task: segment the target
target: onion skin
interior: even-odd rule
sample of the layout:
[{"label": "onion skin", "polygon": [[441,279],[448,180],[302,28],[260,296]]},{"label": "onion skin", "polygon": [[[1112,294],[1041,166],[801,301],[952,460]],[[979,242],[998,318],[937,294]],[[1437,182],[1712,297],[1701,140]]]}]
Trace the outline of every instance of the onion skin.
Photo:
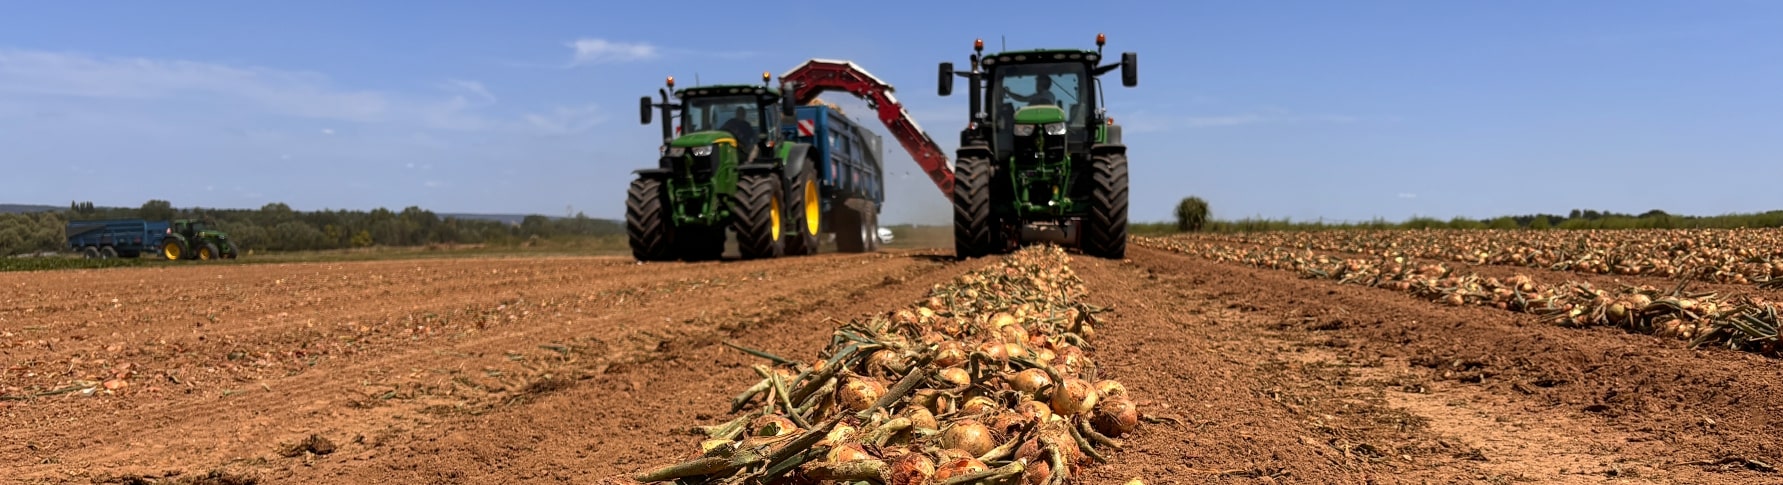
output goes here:
[{"label": "onion skin", "polygon": [[993,399],[983,396],[975,396],[967,400],[960,408],[962,414],[967,415],[977,415],[1000,408],[999,404]]},{"label": "onion skin", "polygon": [[1111,380],[1103,380],[1095,383],[1094,387],[1099,398],[1104,400],[1119,397],[1128,397],[1127,391],[1123,385],[1117,381]]},{"label": "onion skin", "polygon": [[789,419],[783,416],[775,415],[764,415],[751,421],[749,427],[751,436],[764,437],[776,437],[791,434],[798,431],[798,427]]},{"label": "onion skin", "polygon": [[939,481],[954,477],[985,471],[989,469],[983,463],[974,458],[958,458],[947,462],[939,466],[933,477],[934,480]]},{"label": "onion skin", "polygon": [[1018,324],[1012,324],[998,328],[1001,335],[1003,342],[1020,344],[1025,343],[1029,340],[1029,333],[1026,328]]},{"label": "onion skin", "polygon": [[1004,363],[1008,360],[1008,356],[1007,348],[1004,344],[995,342],[985,342],[977,347],[978,352],[982,353],[993,362],[999,363]]},{"label": "onion skin", "polygon": [[938,345],[936,356],[933,360],[936,366],[945,367],[952,367],[960,365],[966,362],[968,354],[963,346],[956,341],[949,340]]},{"label": "onion skin", "polygon": [[913,429],[920,429],[937,430],[939,427],[939,423],[929,409],[921,406],[911,406],[902,414],[911,421]]},{"label": "onion skin", "polygon": [[1012,389],[1034,398],[1039,399],[1043,397],[1040,393],[1042,389],[1051,384],[1052,380],[1045,370],[1036,368],[1030,368],[1016,373],[1009,378],[1009,384]]},{"label": "onion skin", "polygon": [[885,386],[876,380],[857,377],[848,379],[842,386],[837,389],[837,399],[844,409],[857,412],[868,408],[875,404],[886,391]]},{"label": "onion skin", "polygon": [[1139,425],[1139,416],[1136,405],[1125,397],[1115,397],[1098,404],[1092,417],[1091,424],[1095,430],[1109,437],[1119,437],[1130,432]]},{"label": "onion skin", "polygon": [[1024,419],[1037,425],[1044,424],[1053,414],[1049,405],[1033,400],[1025,400],[1016,407],[1016,412],[1021,415]]},{"label": "onion skin", "polygon": [[1080,379],[1074,378],[1067,378],[1064,383],[1055,387],[1050,402],[1052,409],[1055,414],[1065,417],[1075,416],[1091,411],[1097,403],[1098,399],[1096,394],[1088,383]]},{"label": "onion skin", "polygon": [[960,367],[947,367],[937,371],[937,377],[946,382],[956,387],[965,386],[971,384],[971,376],[966,370]]},{"label": "onion skin", "polygon": [[873,459],[878,459],[867,452],[858,444],[854,443],[846,443],[831,449],[827,455],[828,461],[835,462],[843,462]]},{"label": "onion skin", "polygon": [[892,463],[888,485],[926,485],[937,472],[937,468],[933,460],[921,453],[906,453]]},{"label": "onion skin", "polygon": [[965,419],[954,423],[942,432],[941,441],[945,448],[959,449],[974,457],[983,455],[997,445],[989,428],[975,420]]}]

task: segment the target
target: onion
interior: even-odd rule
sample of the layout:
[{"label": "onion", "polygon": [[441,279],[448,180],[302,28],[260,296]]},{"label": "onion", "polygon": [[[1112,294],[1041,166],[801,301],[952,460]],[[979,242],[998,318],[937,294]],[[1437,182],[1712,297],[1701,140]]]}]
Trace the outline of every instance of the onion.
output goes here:
[{"label": "onion", "polygon": [[917,315],[912,311],[908,309],[901,309],[896,312],[894,316],[894,321],[899,324],[909,325],[918,323]]},{"label": "onion", "polygon": [[1011,388],[1024,394],[1039,399],[1043,398],[1039,391],[1052,383],[1051,379],[1043,369],[1031,368],[1016,373],[1008,379]]},{"label": "onion", "polygon": [[971,383],[971,376],[965,369],[958,367],[950,367],[941,369],[937,373],[937,377],[946,382],[956,387],[970,385]]},{"label": "onion", "polygon": [[845,443],[830,450],[827,456],[828,461],[837,463],[877,458],[868,453],[858,443]]},{"label": "onion", "polygon": [[913,429],[922,429],[935,430],[939,428],[939,424],[931,411],[925,407],[919,406],[909,406],[902,415],[911,421]]},{"label": "onion", "polygon": [[981,344],[977,347],[977,351],[986,355],[992,362],[1002,363],[1007,361],[1009,356],[1006,348],[1002,343],[994,342],[986,342]]},{"label": "onion", "polygon": [[1025,347],[1017,343],[1009,342],[1003,344],[1005,351],[1010,358],[1024,358],[1029,357],[1029,352]]},{"label": "onion", "polygon": [[925,408],[935,414],[944,414],[952,409],[954,398],[950,395],[935,389],[922,389],[914,392],[911,399],[912,403],[918,406]]},{"label": "onion", "polygon": [[1052,409],[1056,414],[1068,417],[1084,413],[1093,409],[1098,400],[1097,395],[1088,383],[1080,379],[1074,378],[1067,378],[1061,385],[1055,386],[1050,402]]},{"label": "onion", "polygon": [[959,458],[947,462],[938,467],[936,472],[933,476],[934,480],[939,481],[954,477],[985,471],[989,468],[975,458]]},{"label": "onion", "polygon": [[907,453],[892,462],[888,485],[926,485],[937,472],[934,462],[927,456],[921,453]]},{"label": "onion", "polygon": [[945,463],[953,460],[965,458],[975,458],[977,457],[959,449],[949,448],[944,448],[936,452],[936,458],[938,463]]},{"label": "onion", "polygon": [[1061,373],[1068,375],[1075,375],[1087,368],[1090,363],[1088,358],[1079,347],[1066,345],[1058,350],[1058,356],[1054,361],[1055,366],[1060,368]]},{"label": "onion", "polygon": [[962,414],[969,415],[977,415],[989,411],[997,409],[1000,407],[996,401],[986,396],[975,396],[967,400],[960,408]]},{"label": "onion", "polygon": [[870,408],[887,392],[885,386],[876,380],[869,378],[853,377],[846,380],[844,384],[837,390],[837,399],[844,409],[851,411],[860,411]]},{"label": "onion", "polygon": [[1098,431],[1110,437],[1118,437],[1131,431],[1139,424],[1139,416],[1136,406],[1131,401],[1124,397],[1115,397],[1101,402],[1096,407],[1093,415],[1091,424]]},{"label": "onion", "polygon": [[1016,324],[1010,324],[999,329],[1000,334],[1004,342],[1009,343],[1026,343],[1029,339],[1029,333],[1022,325]]},{"label": "onion", "polygon": [[821,444],[832,445],[847,441],[856,431],[855,427],[845,424],[839,423],[831,429],[824,439],[819,442]]},{"label": "onion", "polygon": [[1123,397],[1127,396],[1127,392],[1124,386],[1117,381],[1111,380],[1103,380],[1095,383],[1094,388],[1100,399],[1107,399],[1115,397]]},{"label": "onion", "polygon": [[797,426],[788,418],[778,415],[764,415],[751,421],[749,427],[752,436],[765,437],[774,437],[787,435],[798,431]]},{"label": "onion", "polygon": [[1009,326],[1018,324],[1017,318],[1009,313],[1005,312],[1000,312],[991,318],[989,329],[999,331]]},{"label": "onion", "polygon": [[902,375],[907,367],[897,352],[889,349],[884,349],[873,352],[865,361],[865,371],[870,375],[881,377],[893,375]]},{"label": "onion", "polygon": [[1050,461],[1044,460],[1032,461],[1026,465],[1023,475],[1023,484],[1028,485],[1042,485],[1048,483],[1051,477]]},{"label": "onion", "polygon": [[1045,423],[1053,414],[1049,406],[1038,401],[1032,400],[1025,400],[1016,407],[1016,412],[1029,421],[1033,422],[1037,425]]},{"label": "onion", "polygon": [[994,448],[997,444],[993,438],[990,430],[984,425],[974,420],[966,419],[954,423],[942,432],[941,440],[944,447],[958,449],[964,451],[972,456],[980,456]]},{"label": "onion", "polygon": [[936,366],[945,367],[951,367],[963,364],[967,361],[968,354],[963,346],[956,341],[951,340],[940,343],[936,351],[936,356],[933,360]]},{"label": "onion", "polygon": [[1057,356],[1057,355],[1052,349],[1041,347],[1037,352],[1034,360],[1041,365],[1050,366]]},{"label": "onion", "polygon": [[989,420],[989,428],[1000,435],[1009,435],[1019,428],[1026,421],[1023,416],[1017,413],[1009,411],[1001,411]]}]

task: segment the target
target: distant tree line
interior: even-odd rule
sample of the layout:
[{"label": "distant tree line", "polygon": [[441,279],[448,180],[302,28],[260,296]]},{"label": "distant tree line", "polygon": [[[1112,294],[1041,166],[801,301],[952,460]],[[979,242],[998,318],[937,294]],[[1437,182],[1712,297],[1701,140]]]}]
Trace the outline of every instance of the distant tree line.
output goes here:
[{"label": "distant tree line", "polygon": [[1132,224],[1134,232],[1143,233],[1178,232],[1239,232],[1304,230],[1383,229],[1655,229],[1682,228],[1770,228],[1783,227],[1783,210],[1754,213],[1707,216],[1674,215],[1657,209],[1637,214],[1630,214],[1576,208],[1566,215],[1546,214],[1509,215],[1485,219],[1457,217],[1446,220],[1428,217],[1414,217],[1398,223],[1379,218],[1362,222],[1295,221],[1288,219],[1249,218],[1229,219],[1214,219],[1206,201],[1192,195],[1181,200],[1174,209],[1174,224]]},{"label": "distant tree line", "polygon": [[624,235],[624,225],[614,221],[594,219],[579,213],[573,217],[553,218],[540,215],[528,215],[517,225],[499,221],[439,216],[431,211],[411,206],[398,212],[380,208],[368,211],[346,210],[297,211],[282,203],[269,203],[258,209],[175,208],[168,200],[151,200],[136,208],[95,207],[91,202],[72,202],[66,210],[18,214],[0,214],[0,256],[62,250],[66,222],[72,220],[126,219],[168,220],[190,218],[207,220],[216,229],[224,231],[244,249],[282,251],[337,249],[376,246],[414,246],[441,243],[474,244],[511,244],[534,239],[586,236]]}]

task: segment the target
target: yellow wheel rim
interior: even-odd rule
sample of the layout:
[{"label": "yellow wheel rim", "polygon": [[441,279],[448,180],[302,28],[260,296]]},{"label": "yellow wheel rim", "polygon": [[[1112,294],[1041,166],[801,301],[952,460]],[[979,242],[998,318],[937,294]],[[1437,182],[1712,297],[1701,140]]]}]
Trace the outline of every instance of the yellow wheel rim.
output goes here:
[{"label": "yellow wheel rim", "polygon": [[164,255],[167,259],[178,259],[179,254],[178,247],[175,243],[170,242],[165,244],[163,249]]},{"label": "yellow wheel rim", "polygon": [[204,260],[208,260],[213,259],[213,255],[209,249],[210,248],[201,248],[199,252],[199,259]]},{"label": "yellow wheel rim", "polygon": [[805,182],[804,201],[805,223],[808,234],[816,235],[820,228],[820,209],[817,186],[811,181]]},{"label": "yellow wheel rim", "polygon": [[781,205],[779,201],[779,197],[771,197],[771,209],[770,213],[771,227],[771,239],[775,241],[780,240],[782,228],[781,213]]}]

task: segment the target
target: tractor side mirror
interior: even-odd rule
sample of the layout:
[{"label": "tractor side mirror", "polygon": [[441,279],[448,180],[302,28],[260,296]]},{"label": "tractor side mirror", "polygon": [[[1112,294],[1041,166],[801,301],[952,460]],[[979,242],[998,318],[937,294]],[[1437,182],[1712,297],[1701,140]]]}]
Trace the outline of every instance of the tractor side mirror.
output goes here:
[{"label": "tractor side mirror", "polygon": [[651,97],[645,96],[640,98],[640,116],[641,124],[646,125],[650,124],[652,120],[652,108]]},{"label": "tractor side mirror", "polygon": [[944,97],[950,95],[952,90],[954,77],[952,62],[943,62],[939,64],[938,95]]},{"label": "tractor side mirror", "polygon": [[1136,86],[1138,82],[1137,73],[1137,54],[1132,52],[1127,52],[1122,54],[1121,67],[1121,75],[1123,87],[1132,87]]},{"label": "tractor side mirror", "polygon": [[782,117],[791,117],[795,115],[796,101],[790,92],[780,98],[780,109]]}]

